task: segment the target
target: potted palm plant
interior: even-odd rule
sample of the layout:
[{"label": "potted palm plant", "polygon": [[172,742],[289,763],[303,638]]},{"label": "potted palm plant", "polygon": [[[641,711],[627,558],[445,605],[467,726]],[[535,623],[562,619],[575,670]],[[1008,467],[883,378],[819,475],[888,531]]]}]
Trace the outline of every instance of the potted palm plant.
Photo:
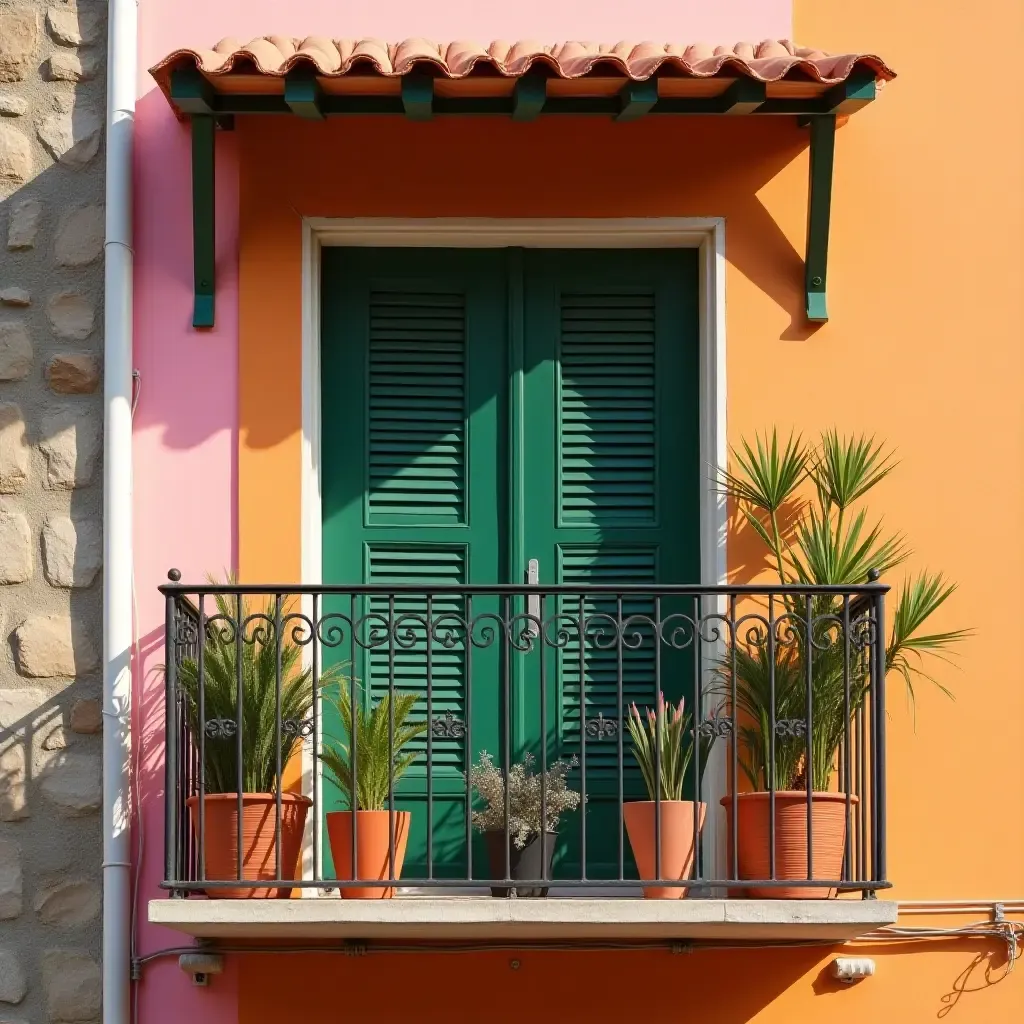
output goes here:
[{"label": "potted palm plant", "polygon": [[[216,596],[217,614],[209,619],[205,628],[202,676],[197,658],[185,658],[178,667],[177,684],[184,698],[185,715],[193,737],[205,728],[203,771],[205,792],[202,803],[204,878],[211,881],[267,881],[277,878],[278,852],[282,879],[296,879],[303,832],[311,800],[300,794],[279,791],[277,750],[280,737],[280,764],[287,764],[301,742],[301,727],[313,709],[314,689],[310,670],[301,668],[301,648],[287,638],[272,604],[251,615],[246,600],[239,599],[237,607],[223,595]],[[227,898],[288,898],[291,888],[210,888],[208,896]],[[199,832],[200,798],[196,794],[187,799],[195,833]],[[261,622],[251,638],[244,637],[247,622]],[[277,803],[281,805],[280,835],[277,831]],[[278,673],[278,631],[280,636],[280,677]],[[202,691],[203,716],[200,722],[200,687]],[[278,716],[278,678],[281,684]]]},{"label": "potted palm plant", "polygon": [[[706,814],[706,803],[683,799],[683,789],[695,747],[692,715],[686,711],[683,698],[676,707],[666,703],[663,694],[658,694],[657,711],[649,709],[642,716],[634,703],[629,708],[627,723],[632,740],[632,748],[650,799],[623,804],[623,817],[638,871],[642,879],[687,879],[692,871],[695,851],[695,835],[699,837]],[[687,895],[689,888],[677,886],[646,886],[643,890],[645,898],[678,899]],[[697,795],[714,737],[698,734],[699,752],[699,776],[696,781]]]},{"label": "potted palm plant", "polygon": [[[416,694],[397,693],[392,697],[387,693],[376,704],[358,700],[354,709],[349,685],[343,683],[336,698],[330,698],[337,709],[346,739],[326,745],[321,755],[322,764],[347,804],[349,809],[326,814],[326,824],[336,878],[379,881],[400,878],[409,835],[411,812],[390,808],[389,801],[395,786],[418,754],[401,751],[427,728],[426,721],[408,721],[418,698]],[[349,885],[340,887],[341,897],[367,899],[392,898],[394,886]],[[353,773],[352,740],[355,735],[355,778]],[[353,865],[353,826],[355,830],[356,851]]]},{"label": "potted palm plant", "polygon": [[[808,781],[810,786],[813,867],[816,878],[840,878],[847,832],[847,802],[857,796],[833,790],[839,751],[852,719],[864,705],[871,687],[867,667],[845,652],[843,595],[818,595],[798,600],[784,593],[761,641],[745,646],[737,642],[717,670],[724,693],[735,692],[740,763],[752,791],[737,794],[737,855],[740,878],[769,878],[770,790],[774,789],[774,825],[777,879],[808,879]],[[722,488],[766,550],[780,585],[861,585],[903,563],[910,553],[902,533],[886,533],[880,520],[872,523],[860,500],[897,467],[891,450],[867,436],[842,437],[834,429],[823,432],[813,448],[792,434],[782,446],[774,432],[732,451],[734,470],[723,475]],[[885,671],[901,675],[912,698],[914,677],[927,676],[925,658],[946,656],[969,631],[924,632],[924,625],[956,589],[940,575],[926,571],[907,581],[898,594],[890,634],[885,638]],[[783,898],[826,898],[835,893],[819,886],[750,889],[752,895]],[[851,640],[871,627],[864,620],[850,622]],[[807,737],[808,681],[813,716]],[[807,484],[813,496],[809,502],[800,498]],[[797,726],[780,735],[780,722]],[[782,636],[768,637],[781,624]],[[731,794],[721,804],[731,806]]]},{"label": "potted palm plant", "polygon": [[[481,751],[478,763],[470,768],[469,781],[485,804],[483,808],[472,812],[473,825],[484,835],[492,879],[507,878],[528,881],[546,880],[551,878],[554,852],[558,837],[557,828],[561,815],[580,806],[580,794],[567,786],[567,774],[577,763],[575,758],[557,761],[541,774],[535,770],[535,756],[527,753],[522,761],[509,767],[506,792],[506,777],[486,751]],[[519,897],[542,897],[548,894],[548,886],[517,886],[514,894]],[[492,896],[505,897],[512,895],[512,887],[492,887]],[[506,800],[509,806],[506,830]]]}]

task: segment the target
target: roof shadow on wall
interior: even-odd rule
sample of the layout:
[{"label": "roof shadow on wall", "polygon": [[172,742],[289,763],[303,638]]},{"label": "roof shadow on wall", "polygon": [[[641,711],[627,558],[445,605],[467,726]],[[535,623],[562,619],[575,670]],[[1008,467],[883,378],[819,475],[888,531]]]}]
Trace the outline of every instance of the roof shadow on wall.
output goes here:
[{"label": "roof shadow on wall", "polygon": [[[220,430],[233,430],[237,397],[224,389],[235,377],[237,310],[236,188],[257,175],[274,177],[274,202],[289,216],[472,217],[656,217],[725,216],[728,263],[789,317],[789,325],[764,341],[810,339],[816,328],[804,314],[803,259],[757,194],[808,147],[808,136],[790,117],[649,117],[633,124],[560,116],[520,125],[500,118],[439,119],[422,125],[398,117],[338,118],[313,123],[288,115],[236,119],[236,131],[217,133],[217,326],[209,332],[191,328],[193,292],[189,133],[156,87],[138,102],[137,144],[146,148],[137,176],[137,194],[162,197],[160,203],[137,204],[136,247],[147,256],[136,272],[141,285],[135,317],[141,334],[138,358],[144,379],[137,425],[160,428],[163,441],[172,448],[188,450]],[[275,447],[291,433],[280,417],[255,415],[237,425],[248,448]],[[145,379],[160,378],[162,395],[157,403],[146,400]],[[300,338],[280,338],[281,358],[296,357]],[[278,403],[277,380],[267,373],[266,404]],[[289,291],[267,294],[267,303],[294,302]],[[242,246],[259,225],[240,224]],[[409,153],[410,159],[389,159],[388,154]],[[801,225],[805,198],[799,197]]]}]

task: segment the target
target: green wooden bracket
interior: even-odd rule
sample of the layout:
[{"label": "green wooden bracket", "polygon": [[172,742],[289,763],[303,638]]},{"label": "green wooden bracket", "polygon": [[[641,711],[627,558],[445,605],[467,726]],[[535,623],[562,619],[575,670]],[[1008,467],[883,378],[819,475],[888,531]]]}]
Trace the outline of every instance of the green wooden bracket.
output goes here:
[{"label": "green wooden bracket", "polygon": [[741,115],[753,113],[767,98],[767,88],[765,83],[744,77],[736,79],[720,97],[720,112],[729,115]]},{"label": "green wooden bracket", "polygon": [[839,115],[850,115],[876,99],[876,85],[874,73],[862,71],[853,75],[829,89],[822,97],[822,103],[825,111]]},{"label": "green wooden bracket", "polygon": [[208,79],[196,70],[176,70],[171,73],[170,90],[171,99],[181,113],[189,115],[206,115],[214,113],[216,107],[215,92]]},{"label": "green wooden bracket", "polygon": [[323,120],[325,116],[322,107],[322,91],[319,83],[314,75],[303,72],[286,75],[284,96],[285,102],[292,112],[301,117],[314,120]]},{"label": "green wooden bracket", "polygon": [[824,322],[828,320],[826,293],[827,265],[836,122],[834,114],[810,117],[809,186],[805,266],[806,315],[810,322]]},{"label": "green wooden bracket", "polygon": [[644,81],[632,81],[626,84],[619,93],[620,109],[613,119],[618,122],[626,122],[635,120],[646,114],[654,107],[658,100],[658,87],[656,79],[651,78]]},{"label": "green wooden bracket", "polygon": [[427,75],[414,73],[410,73],[401,78],[401,96],[405,114],[410,120],[421,121],[431,120],[433,113],[433,102],[434,96],[433,79]]},{"label": "green wooden bracket", "polygon": [[193,328],[210,328],[214,326],[215,299],[215,118],[210,115],[194,115],[190,118],[192,146],[193,249],[194,255],[194,295]]},{"label": "green wooden bracket", "polygon": [[524,122],[533,120],[541,114],[546,100],[546,78],[541,75],[528,73],[517,80],[514,89],[512,119],[516,121]]}]

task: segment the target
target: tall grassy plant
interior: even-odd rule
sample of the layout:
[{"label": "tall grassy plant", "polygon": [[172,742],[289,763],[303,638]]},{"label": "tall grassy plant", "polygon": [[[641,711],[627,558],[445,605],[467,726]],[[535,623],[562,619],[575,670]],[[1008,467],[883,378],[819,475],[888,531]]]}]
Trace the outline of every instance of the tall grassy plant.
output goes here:
[{"label": "tall grassy plant", "polygon": [[355,784],[356,809],[367,811],[385,810],[391,789],[399,780],[417,756],[416,752],[402,754],[403,747],[427,730],[427,722],[408,722],[418,698],[416,694],[395,693],[393,705],[393,745],[392,740],[392,701],[388,693],[370,707],[357,699],[354,714],[349,686],[341,685],[337,697],[328,697],[337,709],[347,741],[337,741],[325,748],[321,755],[322,764],[350,808],[353,790],[353,771],[351,751],[354,721],[357,778]]},{"label": "tall grassy plant", "polygon": [[[315,695],[310,668],[301,668],[302,648],[288,638],[289,623],[279,630],[274,600],[254,613],[244,597],[236,610],[235,600],[224,595],[216,595],[217,615],[224,618],[207,626],[204,639],[202,688],[205,724],[217,719],[236,722],[236,735],[223,737],[206,736],[204,747],[205,788],[207,793],[272,793],[277,789],[277,740],[280,731],[281,766],[286,764],[300,741],[299,736],[286,733],[280,726],[289,719],[300,723],[310,715]],[[187,658],[178,666],[177,685],[185,697],[185,712],[192,734],[198,737],[201,729],[199,659]],[[238,778],[238,682],[242,689],[241,746],[242,777]],[[280,720],[277,711],[278,646],[280,650]],[[236,641],[236,630],[243,630],[242,643]],[[333,673],[324,673],[322,683],[331,680]]]},{"label": "tall grassy plant", "polygon": [[[659,694],[656,711],[648,708],[643,715],[634,704],[630,705],[627,723],[632,741],[632,750],[646,785],[650,800],[655,800],[658,791],[662,800],[682,800],[684,785],[695,747],[691,714],[686,711],[683,698],[677,705],[667,704],[663,694]],[[703,774],[714,738],[699,735],[700,763],[696,789],[700,789]]]},{"label": "tall grassy plant", "polygon": [[[911,553],[903,534],[887,532],[881,521],[871,521],[860,502],[897,467],[893,452],[872,436],[842,436],[835,429],[822,432],[816,446],[808,446],[794,433],[783,443],[775,430],[732,451],[733,470],[721,475],[721,488],[761,540],[781,584],[853,586],[866,583],[871,569],[886,573],[903,563]],[[814,789],[827,790],[849,719],[863,704],[871,684],[855,644],[846,658],[846,638],[842,635],[843,597],[818,595],[809,602],[813,633],[809,637],[807,600],[785,595],[772,628],[783,635],[735,649],[735,674],[732,653],[718,667],[721,689],[729,695],[735,685],[737,704],[750,723],[738,729],[745,771],[755,788],[792,788],[804,785],[809,770]],[[928,658],[947,659],[969,630],[925,632],[926,623],[956,590],[942,575],[925,571],[906,581],[898,593],[891,631],[886,639],[885,666],[902,676],[913,699],[915,677],[932,678],[926,671]],[[805,720],[808,676],[811,682],[813,719],[809,765],[805,736],[776,736],[771,759],[772,688],[775,696],[774,720]],[[785,505],[798,509],[792,530],[780,529],[779,512]],[[810,484],[814,499],[801,504],[797,497]],[[861,627],[852,622],[851,640]]]}]

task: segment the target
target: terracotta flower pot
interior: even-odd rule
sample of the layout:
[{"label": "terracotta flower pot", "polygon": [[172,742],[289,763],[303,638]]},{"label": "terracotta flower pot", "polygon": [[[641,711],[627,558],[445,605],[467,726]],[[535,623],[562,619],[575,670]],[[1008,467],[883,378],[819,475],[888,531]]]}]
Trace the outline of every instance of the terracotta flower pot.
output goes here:
[{"label": "terracotta flower pot", "polygon": [[[380,880],[400,877],[410,830],[411,811],[394,811],[394,826],[395,869],[393,874],[390,867],[390,839],[389,822],[391,815],[388,810],[372,811],[359,810],[356,830],[356,869],[352,864],[352,826],[353,816],[351,811],[331,812],[326,815],[326,823],[336,879],[353,879]],[[341,897],[352,899],[384,899],[393,897],[395,888],[378,886],[347,886],[340,889]]]},{"label": "terracotta flower pot", "polygon": [[[690,877],[694,860],[694,819],[696,813],[698,838],[706,816],[706,804],[689,801],[661,800],[660,805],[661,820],[660,831],[660,877],[664,879],[686,879]],[[639,801],[623,804],[623,814],[627,833],[640,876],[647,879],[658,877],[655,852],[656,846],[655,816],[657,805],[655,801]],[[648,886],[643,889],[644,897],[654,899],[678,899],[687,896],[688,887],[660,886]]]},{"label": "terracotta flower pot", "polygon": [[[248,793],[242,795],[242,881],[267,881],[277,878],[276,825],[276,794]],[[204,830],[205,878],[210,881],[229,881],[238,879],[238,794],[205,794],[204,799]],[[292,793],[281,793],[280,875],[284,879],[297,879],[299,875],[299,860],[306,817],[312,802],[308,797]],[[206,891],[210,898],[290,898],[292,888],[212,888]],[[193,796],[187,799],[194,833],[198,843],[199,823],[199,797]]]},{"label": "terracotta flower pot", "polygon": [[[846,794],[816,791],[811,794],[812,864],[813,876],[808,874],[807,791],[780,791],[775,793],[775,878],[780,880],[795,879],[841,879],[846,836]],[[738,848],[737,853],[739,878],[771,879],[769,817],[770,801],[768,792],[740,793],[737,799]],[[819,887],[784,886],[780,887],[751,887],[745,891],[752,897],[787,899],[825,899],[834,895],[836,890]],[[730,833],[729,854],[731,866],[732,844],[731,795],[720,800],[726,811]],[[858,797],[850,796],[851,804],[856,804]]]}]

